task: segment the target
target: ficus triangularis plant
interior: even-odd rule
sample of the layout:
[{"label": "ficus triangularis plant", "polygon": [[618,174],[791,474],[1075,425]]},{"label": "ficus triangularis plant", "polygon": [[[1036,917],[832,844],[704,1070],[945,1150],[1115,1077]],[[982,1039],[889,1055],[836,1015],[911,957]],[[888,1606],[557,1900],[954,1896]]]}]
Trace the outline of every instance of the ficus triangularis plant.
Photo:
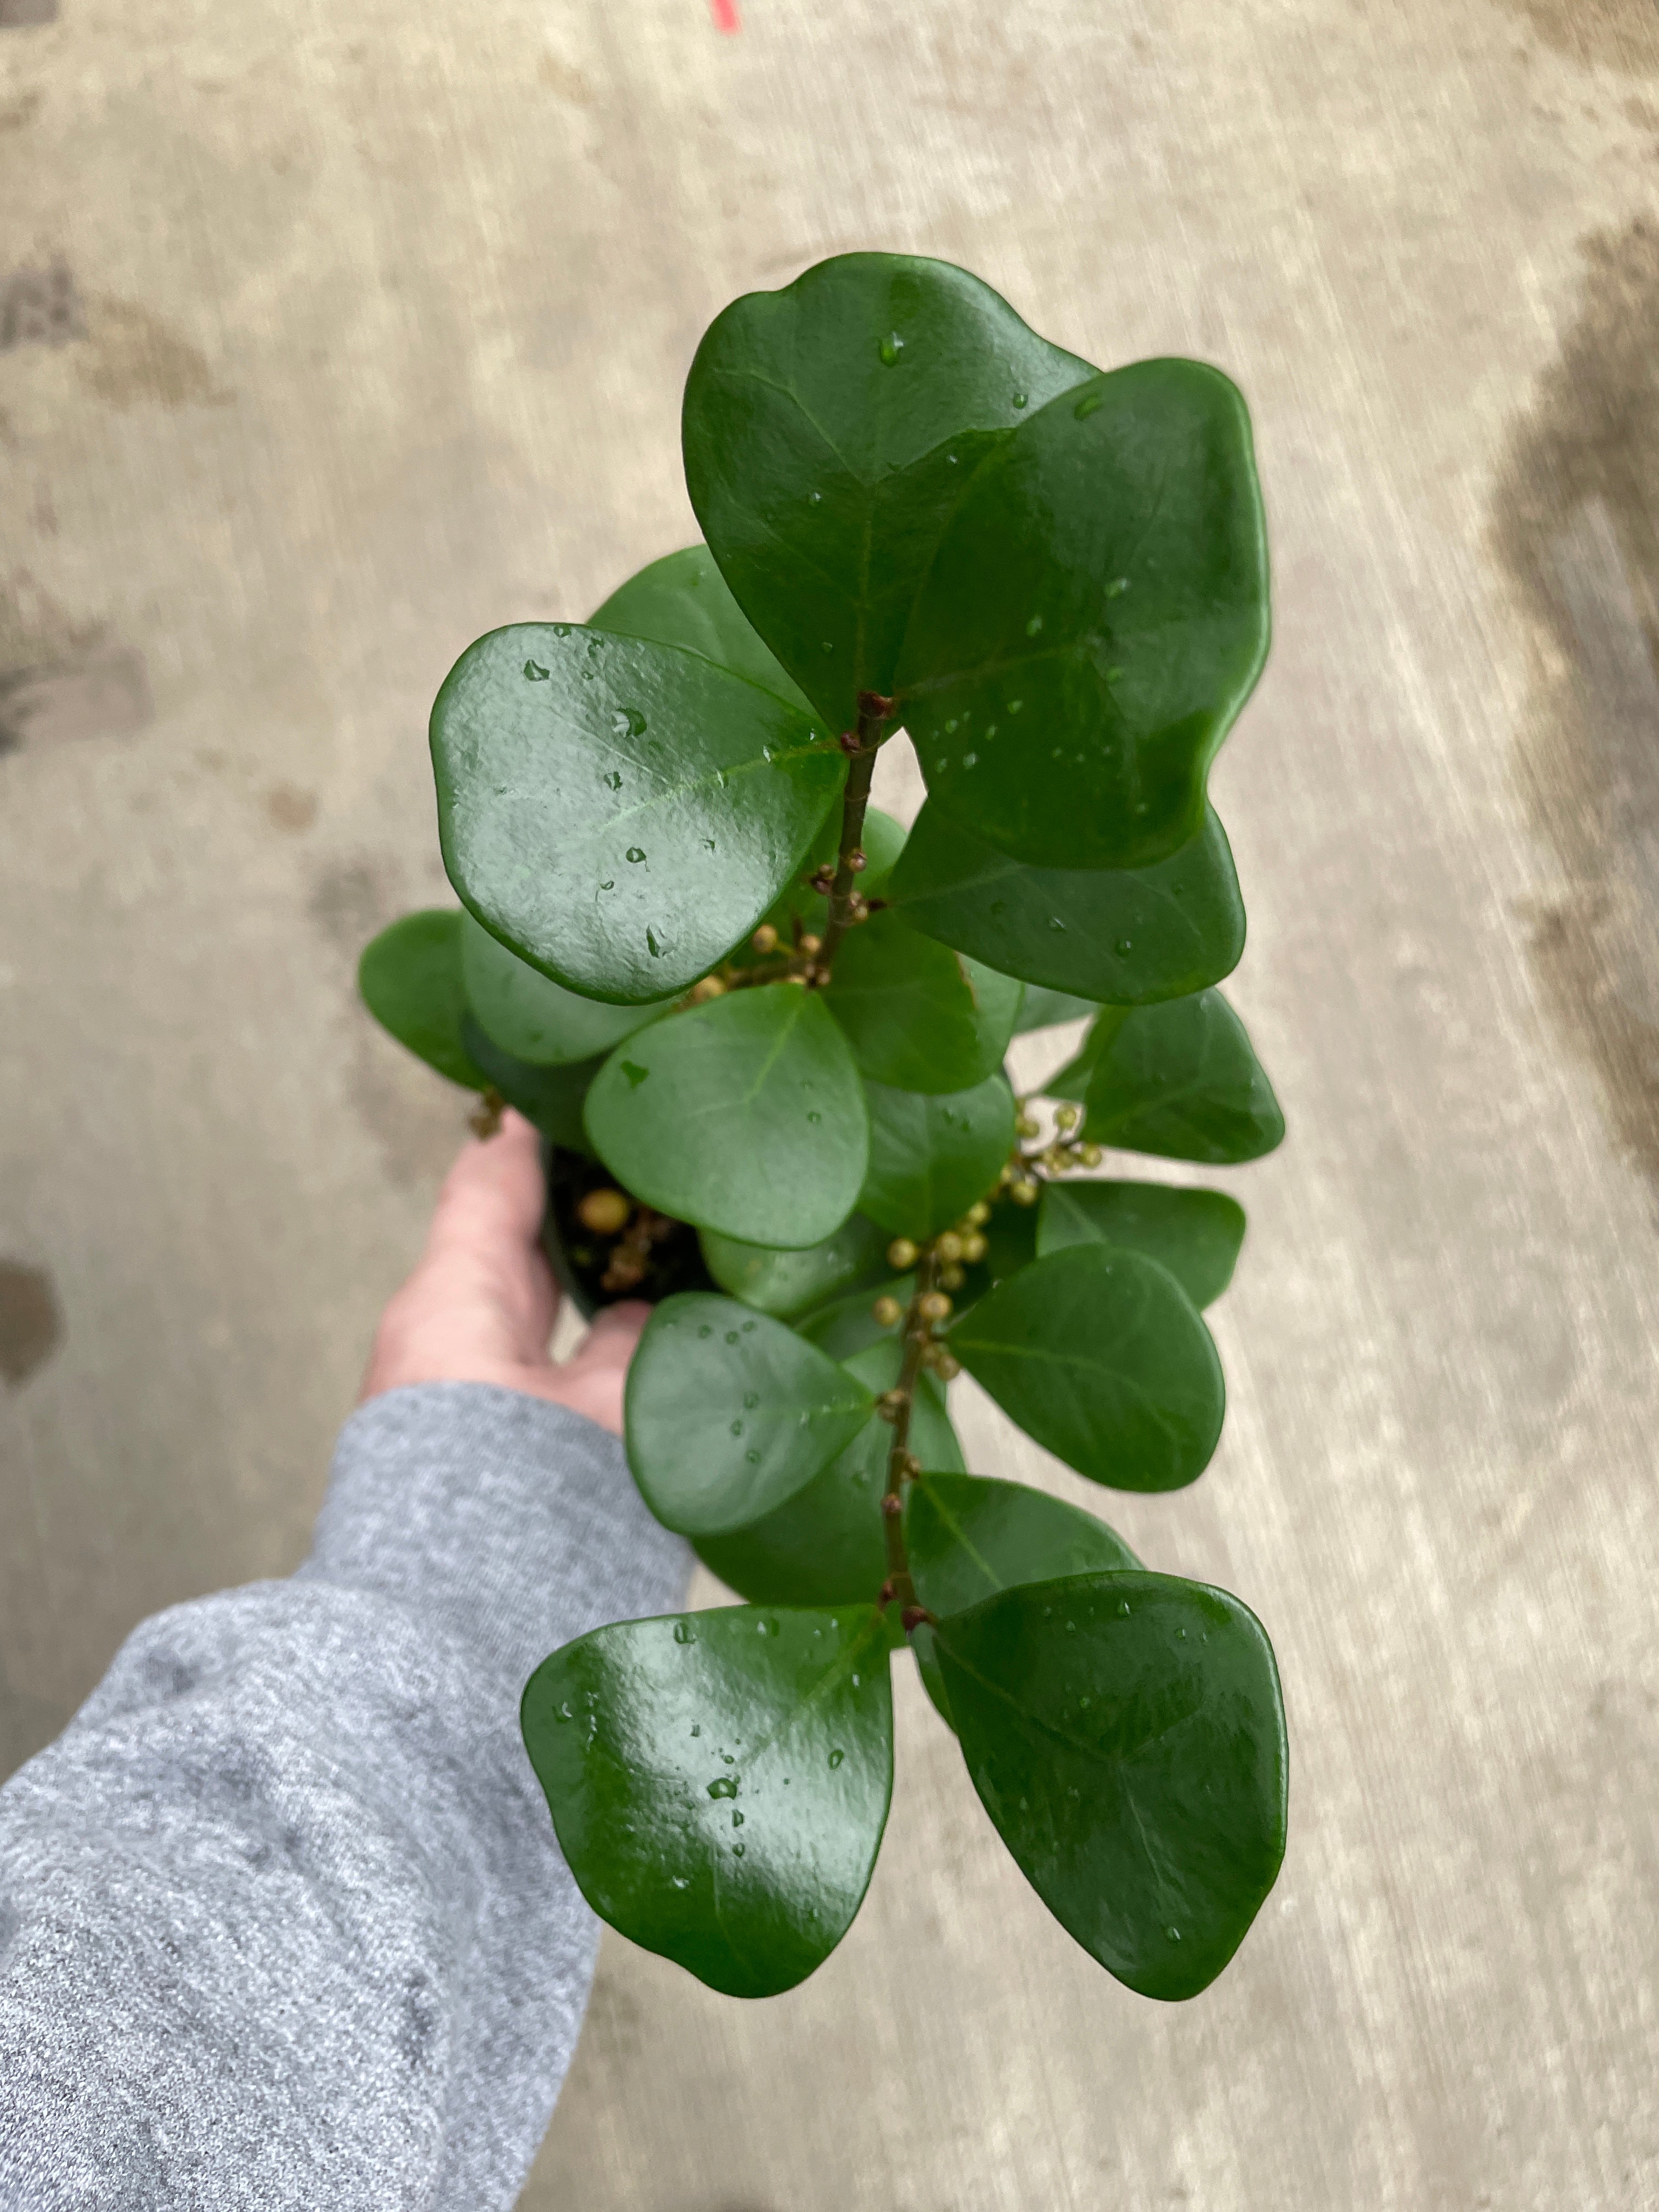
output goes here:
[{"label": "ficus triangularis plant", "polygon": [[[1244,402],[1215,368],[1175,358],[1102,371],[1039,338],[981,282],[942,262],[877,254],[842,257],[725,309],[699,345],[684,399],[685,476],[705,542],[646,567],[586,622],[517,623],[470,646],[441,686],[430,723],[444,860],[465,909],[410,915],[367,949],[361,985],[380,1021],[446,1075],[529,1114],[549,1139],[554,1258],[586,1297],[655,1297],[627,1388],[627,1452],[646,1502],[746,1602],[598,1629],[550,1655],[524,1692],[523,1732],[571,1870],[601,1917],[722,1991],[759,1997],[799,1984],[844,1936],[872,1875],[893,1778],[890,1655],[906,1642],[994,1826],[1037,1893],[1080,1945],[1132,1989],[1167,2000],[1198,1993],[1233,1954],[1277,1874],[1285,1840],[1286,1744],[1275,1661],[1261,1625],[1235,1596],[1144,1565],[1101,1519],[1013,1481],[964,1471],[945,1386],[964,1368],[1018,1426],[1083,1477],[1127,1492],[1176,1490],[1204,1472],[1223,1425],[1224,1378],[1201,1310],[1228,1285],[1244,1223],[1229,1195],[1094,1175],[1110,1150],[1226,1164],[1267,1152],[1284,1132],[1274,1095],[1218,983],[1241,956],[1245,916],[1206,771],[1261,668],[1269,632],[1263,522]],[[1093,1026],[1042,1100],[1017,1098],[1001,1065],[1013,1034],[1086,1013]],[[917,751],[928,795],[908,836],[868,803],[879,749],[902,729]]]}]

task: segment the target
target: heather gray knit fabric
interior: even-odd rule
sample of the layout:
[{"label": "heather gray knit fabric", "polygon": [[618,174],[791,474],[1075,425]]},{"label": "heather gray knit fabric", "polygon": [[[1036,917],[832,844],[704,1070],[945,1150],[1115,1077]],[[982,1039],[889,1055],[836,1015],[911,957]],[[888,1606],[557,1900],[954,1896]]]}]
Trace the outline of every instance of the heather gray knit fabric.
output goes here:
[{"label": "heather gray knit fabric", "polygon": [[521,1685],[547,1650],[599,1622],[675,1608],[687,1578],[687,1553],[646,1514],[612,1437],[568,1411],[488,1386],[441,1383],[388,1393],[356,1413],[343,1431],[312,1555],[296,1575],[182,1605],[140,1626],[70,1729],[0,1790],[0,2206],[11,2212],[146,2212],[230,2207],[312,2212],[493,2212],[513,2204],[544,2130],[581,2021],[598,1931],[562,1860],[518,1731]]}]

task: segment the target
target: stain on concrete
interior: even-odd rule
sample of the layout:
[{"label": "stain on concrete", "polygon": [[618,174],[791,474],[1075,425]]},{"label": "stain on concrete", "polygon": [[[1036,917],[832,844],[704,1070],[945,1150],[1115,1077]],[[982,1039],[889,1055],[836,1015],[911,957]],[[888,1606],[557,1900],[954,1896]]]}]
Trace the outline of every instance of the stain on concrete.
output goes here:
[{"label": "stain on concrete", "polygon": [[10,1387],[20,1387],[49,1359],[63,1337],[61,1316],[52,1279],[45,1270],[17,1262],[0,1261],[0,1376]]},{"label": "stain on concrete", "polygon": [[315,793],[283,782],[270,788],[264,795],[264,810],[273,826],[288,833],[300,834],[313,827],[318,814],[318,801]]},{"label": "stain on concrete", "polygon": [[22,130],[33,120],[42,104],[43,95],[38,89],[30,89],[7,101],[0,102],[0,134]]},{"label": "stain on concrete", "polygon": [[586,106],[593,105],[596,95],[580,70],[559,57],[550,53],[544,55],[538,66],[538,73],[541,82],[553,91],[557,97],[571,105]]},{"label": "stain on concrete", "polygon": [[1604,64],[1630,74],[1645,75],[1659,71],[1659,8],[1653,0],[1506,0],[1506,4],[1528,24],[1542,43],[1585,65]]},{"label": "stain on concrete", "polygon": [[58,0],[0,0],[0,28],[37,27],[56,21],[59,13]]},{"label": "stain on concrete", "polygon": [[234,402],[234,393],[220,386],[204,354],[193,343],[139,303],[115,297],[95,296],[88,301],[86,318],[89,349],[77,361],[77,371],[86,390],[112,406],[124,410],[147,404],[177,408],[190,405],[226,405]]},{"label": "stain on concrete", "polygon": [[1529,622],[1534,646],[1529,717],[1518,754],[1522,786],[1534,823],[1555,857],[1562,887],[1532,915],[1531,956],[1545,1000],[1564,1037],[1595,1067],[1619,1144],[1659,1185],[1659,223],[1644,216],[1583,241],[1586,276],[1582,310],[1512,437],[1493,516],[1492,539]]},{"label": "stain on concrete", "polygon": [[354,967],[365,943],[395,918],[399,910],[396,872],[386,861],[365,855],[341,855],[328,862],[314,876],[307,907],[312,918],[337,950],[349,956]]},{"label": "stain on concrete", "polygon": [[88,738],[127,738],[143,729],[152,718],[153,706],[144,659],[133,648],[111,644],[94,647],[58,665],[17,669],[0,674],[0,756],[27,748],[30,751]]},{"label": "stain on concrete", "polygon": [[56,347],[84,339],[88,334],[85,313],[71,270],[59,258],[42,267],[25,267],[0,275],[0,354],[28,345]]}]

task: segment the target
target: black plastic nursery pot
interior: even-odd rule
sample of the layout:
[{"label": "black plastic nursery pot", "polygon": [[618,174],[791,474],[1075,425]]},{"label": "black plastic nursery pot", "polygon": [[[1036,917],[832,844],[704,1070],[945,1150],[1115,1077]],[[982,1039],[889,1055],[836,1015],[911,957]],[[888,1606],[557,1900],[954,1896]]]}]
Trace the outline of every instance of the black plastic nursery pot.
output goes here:
[{"label": "black plastic nursery pot", "polygon": [[[543,1139],[542,1158],[549,1191],[541,1241],[557,1283],[586,1318],[605,1306],[630,1297],[654,1303],[678,1292],[718,1289],[704,1262],[697,1232],[690,1224],[654,1213],[630,1200],[629,1218],[615,1234],[598,1231],[583,1220],[579,1208],[592,1193],[617,1191],[617,1179],[601,1164],[583,1153]],[[637,1256],[643,1270],[636,1282],[617,1282],[613,1273],[619,1247]]]}]

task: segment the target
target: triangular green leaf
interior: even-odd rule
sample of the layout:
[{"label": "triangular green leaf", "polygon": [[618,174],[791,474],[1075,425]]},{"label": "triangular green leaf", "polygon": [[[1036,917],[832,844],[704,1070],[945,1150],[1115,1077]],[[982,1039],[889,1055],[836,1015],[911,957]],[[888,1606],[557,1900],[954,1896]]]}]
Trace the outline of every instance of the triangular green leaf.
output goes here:
[{"label": "triangular green leaf", "polygon": [[973,1784],[1000,1836],[1044,1903],[1084,1948],[1121,1981],[1147,1996],[1175,2001],[1197,1995],[1226,1966],[1275,1880],[1285,1848],[1287,1748],[1274,1654],[1259,1620],[1235,1598],[1218,1589],[1145,1571],[1094,1574],[1017,1587],[939,1623],[935,1635],[950,1704]]},{"label": "triangular green leaf", "polygon": [[[930,1472],[908,1486],[904,1528],[910,1565],[921,1603],[938,1616],[957,1613],[1012,1585],[1084,1572],[1138,1567],[1140,1562],[1110,1528],[1091,1514],[1024,1484],[948,1472]],[[924,1684],[943,1718],[951,1719],[931,1626],[922,1623],[909,1638]],[[937,1464],[916,1447],[926,1468]]]},{"label": "triangular green leaf", "polygon": [[1197,1310],[1170,1273],[1139,1254],[1089,1243],[1037,1259],[1004,1281],[962,1316],[950,1331],[950,1349],[1018,1425],[1076,1471],[1111,1487],[1158,1492],[1183,1486],[1201,1474],[1219,1441],[1225,1392],[1215,1346]]},{"label": "triangular green leaf", "polygon": [[848,1036],[859,1066],[866,1078],[893,1087],[934,1095],[965,1091],[982,1082],[1000,1066],[1013,1030],[1023,986],[911,929],[898,913],[880,912],[849,933],[836,955],[833,979],[823,996]]},{"label": "triangular green leaf", "polygon": [[910,611],[948,518],[976,466],[1034,408],[1093,375],[1089,365],[1040,339],[988,285],[949,264],[908,256],[856,253],[823,262],[778,292],[748,294],[725,309],[702,339],[686,386],[683,429],[687,487],[707,539],[749,618],[812,700],[840,726],[851,726],[859,691],[890,692]]},{"label": "triangular green leaf", "polygon": [[1219,371],[1193,362],[1161,359],[1097,376],[1048,403],[984,463],[949,522],[908,626],[896,678],[900,712],[918,752],[931,796],[980,836],[1039,868],[1141,867],[1170,854],[1200,830],[1208,767],[1263,665],[1268,635],[1266,540],[1247,410],[1239,392]]},{"label": "triangular green leaf", "polygon": [[882,1620],[873,1610],[768,1612],[737,1607],[599,1628],[555,1653],[533,1674],[522,1701],[524,1741],[547,1798],[563,1856],[590,1906],[633,1942],[675,1960],[711,1987],[736,1996],[768,1996],[796,1985],[824,1960],[852,1923],[873,1870],[891,1795],[892,1747],[890,1677]]},{"label": "triangular green leaf", "polygon": [[465,995],[477,1024],[502,1049],[528,1066],[555,1066],[600,1058],[617,1042],[673,1006],[672,999],[642,1006],[618,1006],[575,994],[524,962],[468,914],[462,915],[461,960]]},{"label": "triangular green leaf", "polygon": [[929,801],[915,823],[887,896],[915,927],[1012,976],[1097,1002],[1146,1004],[1194,992],[1232,971],[1243,950],[1246,919],[1227,841],[1218,816],[1209,809],[1199,834],[1166,860],[1139,869],[1073,870],[1030,866],[986,843]]},{"label": "triangular green leaf", "polygon": [[1006,1078],[999,1072],[969,1091],[932,1096],[866,1081],[871,1132],[870,1159],[860,1206],[890,1235],[925,1241],[958,1221],[970,1206],[990,1193],[1014,1143],[1015,1102]]},{"label": "triangular green leaf", "polygon": [[861,1284],[879,1282],[890,1271],[884,1256],[890,1237],[863,1214],[854,1212],[823,1243],[803,1250],[779,1249],[744,1243],[704,1231],[700,1240],[708,1271],[723,1289],[760,1310],[787,1319],[810,1310]]},{"label": "triangular green leaf", "polygon": [[1087,1109],[1084,1134],[1101,1145],[1212,1164],[1236,1164],[1256,1158],[1274,1149],[1285,1133],[1283,1113],[1243,1024],[1218,991],[1210,990],[1166,1004],[1127,1011],[1109,1009],[1097,1021],[1079,1055],[1047,1085],[1051,1096],[1083,1099]]},{"label": "triangular green leaf", "polygon": [[791,1498],[865,1427],[873,1411],[872,1395],[859,1380],[784,1324],[729,1299],[705,1292],[665,1298],[653,1311],[629,1367],[625,1397],[626,1440],[630,1468],[648,1506],[664,1525],[684,1534],[709,1534],[744,1527]]},{"label": "triangular green leaf", "polygon": [[811,705],[743,615],[708,547],[700,544],[653,561],[612,592],[590,619],[589,628],[692,650],[811,714]]},{"label": "triangular green leaf", "polygon": [[361,956],[358,975],[359,991],[370,1013],[401,1043],[450,1081],[480,1091],[489,1087],[489,1079],[466,1050],[460,1034],[467,1007],[462,980],[460,939],[461,915],[454,909],[429,909],[406,915],[375,936]]},{"label": "triangular green leaf", "polygon": [[[864,1428],[812,1480],[770,1515],[732,1533],[696,1540],[697,1557],[741,1596],[753,1602],[793,1605],[834,1605],[872,1602],[888,1575],[881,1507],[894,1431],[890,1425],[872,1415]],[[960,1448],[945,1410],[945,1393],[931,1376],[922,1375],[913,1406],[908,1445],[927,1466],[958,1470],[963,1464]],[[890,1389],[897,1380],[902,1347],[890,1336],[848,1362],[849,1370],[872,1392]],[[890,1608],[888,1629],[896,1641],[902,1638],[896,1608]]]},{"label": "triangular green leaf", "polygon": [[1090,1242],[1143,1253],[1167,1268],[1200,1309],[1224,1293],[1231,1279],[1247,1224],[1243,1209],[1226,1194],[1138,1182],[1053,1182],[1046,1188],[1038,1213],[1037,1249],[1040,1255]]},{"label": "triangular green leaf", "polygon": [[846,762],[836,744],[794,706],[690,650],[573,625],[535,623],[495,630],[471,647],[446,679],[433,709],[431,736],[445,866],[461,898],[493,934],[574,992],[622,1004],[648,1003],[684,989],[750,930],[793,875],[844,781]]},{"label": "triangular green leaf", "polygon": [[586,1103],[586,1127],[593,1147],[628,1190],[665,1213],[743,1242],[805,1249],[835,1232],[854,1208],[867,1164],[868,1124],[862,1091],[847,1042],[817,994],[781,984],[744,988],[654,1024],[618,1046],[596,1077]]}]

